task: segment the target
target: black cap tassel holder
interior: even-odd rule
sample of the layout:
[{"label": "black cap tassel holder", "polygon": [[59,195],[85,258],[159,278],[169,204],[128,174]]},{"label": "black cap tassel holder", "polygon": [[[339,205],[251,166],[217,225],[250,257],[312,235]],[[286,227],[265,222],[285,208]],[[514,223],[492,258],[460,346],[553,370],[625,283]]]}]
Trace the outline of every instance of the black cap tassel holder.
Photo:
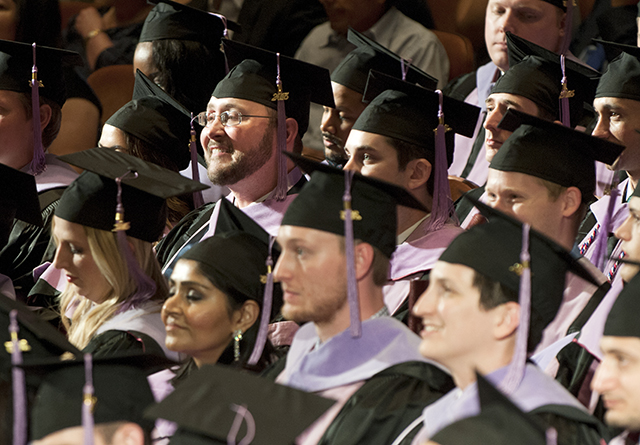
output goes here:
[{"label": "black cap tassel holder", "polygon": [[285,105],[284,101],[289,99],[289,92],[283,92],[283,88],[280,73],[280,53],[276,53],[277,65],[277,77],[276,79],[277,91],[271,100],[277,102],[277,149],[276,158],[278,173],[277,185],[274,194],[274,198],[279,201],[283,200],[286,196],[288,190],[287,169],[287,159],[283,154],[286,150],[286,120]]},{"label": "black cap tassel holder", "polygon": [[17,317],[19,312],[15,309],[10,312],[10,322],[9,329],[11,337],[11,349],[12,375],[13,403],[13,414],[14,418],[13,429],[13,445],[25,445],[27,442],[27,412],[26,387],[24,371],[18,365],[22,364],[22,354],[21,345],[18,337],[19,327]]},{"label": "black cap tassel holder", "polygon": [[37,175],[43,172],[46,168],[44,150],[42,143],[40,123],[39,86],[43,86],[37,77],[38,69],[36,63],[36,45],[35,41],[32,45],[33,51],[33,56],[32,77],[30,82],[31,86],[32,106],[33,138],[33,157],[30,169],[33,175]]},{"label": "black cap tassel holder", "polygon": [[[248,410],[246,405],[231,404],[230,409],[236,412],[236,416],[231,427],[227,437],[227,445],[250,445],[255,437],[256,429],[255,421],[250,411]],[[242,425],[244,419],[247,424],[247,431],[245,436],[238,444],[237,440],[237,436]]]},{"label": "black cap tassel holder", "polygon": [[267,271],[265,287],[263,297],[261,317],[257,338],[251,355],[247,363],[252,366],[256,364],[262,355],[267,339],[269,325],[273,300],[273,289],[274,285],[273,272],[274,261],[273,263],[272,249],[276,238],[270,234],[268,247],[269,251],[268,256],[266,261]]},{"label": "black cap tassel holder", "polygon": [[[224,15],[213,13],[210,12],[209,14],[214,16],[219,17],[222,22],[224,27],[223,36],[222,38],[228,38],[228,32],[227,19]],[[224,56],[225,68],[225,74],[228,74],[230,70],[227,58],[225,57]],[[220,45],[220,49],[223,53],[224,52],[222,42]]]},{"label": "black cap tassel holder", "polygon": [[[195,181],[200,182],[200,178],[199,174],[197,154],[196,133],[194,126],[194,120],[196,119],[191,111],[190,132],[190,142],[189,142],[191,161],[192,175],[192,179]],[[197,208],[201,207],[205,203],[202,195],[202,191],[198,190],[193,192],[194,207]]]},{"label": "black cap tassel holder", "polygon": [[93,412],[95,404],[97,400],[94,396],[93,375],[92,366],[93,368],[92,355],[90,354],[84,354],[85,380],[85,384],[83,387],[82,422],[84,434],[84,445],[94,445],[94,421]]},{"label": "black cap tassel holder", "polygon": [[351,188],[354,172],[349,170],[345,170],[345,189],[343,197],[343,211],[341,216],[344,221],[345,252],[347,267],[347,282],[348,300],[350,311],[350,323],[351,337],[356,338],[361,337],[362,333],[357,283],[355,273],[355,263],[353,219],[362,219],[358,211],[352,211],[352,205]]},{"label": "black cap tassel holder", "polygon": [[529,333],[529,328],[531,308],[531,276],[529,242],[529,237],[530,225],[525,223],[522,228],[522,246],[520,256],[520,263],[513,266],[514,272],[520,275],[519,294],[519,302],[520,310],[519,323],[515,348],[510,367],[508,372],[500,384],[500,388],[505,394],[510,395],[515,391],[521,382],[524,375],[527,357],[527,345]]},{"label": "black cap tassel holder", "polygon": [[124,207],[122,201],[122,188],[121,181],[129,175],[134,175],[134,179],[138,177],[138,173],[130,170],[123,175],[115,179],[117,187],[117,202],[114,228],[112,230],[116,235],[119,248],[121,253],[125,259],[128,270],[137,285],[135,294],[122,303],[117,313],[123,312],[148,300],[155,295],[157,288],[155,282],[143,272],[131,248],[128,243],[126,231],[130,228],[130,224],[124,221]]}]

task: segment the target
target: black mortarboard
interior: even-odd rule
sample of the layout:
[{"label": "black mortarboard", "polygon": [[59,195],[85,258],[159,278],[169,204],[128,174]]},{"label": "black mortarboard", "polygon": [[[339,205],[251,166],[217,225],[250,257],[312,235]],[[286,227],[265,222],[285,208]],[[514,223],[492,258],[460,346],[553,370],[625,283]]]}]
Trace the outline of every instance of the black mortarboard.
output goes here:
[{"label": "black mortarboard", "polygon": [[[516,293],[520,290],[520,275],[522,268],[520,257],[522,244],[522,223],[515,219],[472,198],[468,198],[490,222],[472,228],[455,238],[440,257],[440,261],[468,266],[490,279],[501,283]],[[596,285],[596,281],[571,253],[547,237],[531,228],[529,239],[529,249],[531,273],[531,294],[530,339],[540,339],[543,330],[555,317],[562,301],[567,270]]]},{"label": "black mortarboard", "polygon": [[612,97],[640,101],[640,48],[632,46],[598,40],[595,41],[602,44],[608,49],[613,49],[621,51],[621,54],[611,62],[599,81],[595,96],[596,98],[605,97]]},{"label": "black mortarboard", "polygon": [[131,173],[122,179],[122,203],[124,207],[124,220],[131,224],[126,235],[150,242],[156,242],[164,230],[166,222],[166,198],[208,188],[207,186],[183,177],[179,174],[156,165],[106,147],[101,147],[62,156],[59,159],[86,170],[64,192],[55,211],[55,215],[68,221],[110,232],[113,228],[116,215],[117,193],[116,179],[124,176],[129,172],[137,172],[137,177]]},{"label": "black mortarboard", "polygon": [[219,51],[221,38],[226,36],[227,23],[230,29],[235,30],[239,28],[234,22],[228,21],[221,16],[211,14],[201,10],[169,0],[153,0],[149,1],[156,4],[146,17],[138,42],[148,42],[158,40],[171,39],[193,41],[200,42],[214,51]]},{"label": "black mortarboard", "polygon": [[415,83],[433,91],[437,86],[437,80],[417,67],[404,60],[399,56],[373,40],[350,28],[347,37],[349,41],[358,47],[350,52],[331,73],[331,80],[359,93],[364,94],[370,70],[381,72],[401,79],[403,75],[403,69],[406,74],[406,82]]},{"label": "black mortarboard", "polygon": [[[376,247],[386,256],[390,257],[396,246],[396,206],[400,205],[417,209],[427,211],[411,194],[401,187],[356,173],[353,177],[351,193],[353,212],[359,216],[352,216],[354,239],[359,239]],[[292,154],[287,153],[302,170],[311,174],[311,178],[288,208],[280,225],[301,226],[344,236],[344,221],[341,216],[343,209],[343,196],[345,192],[345,171]]]},{"label": "black mortarboard", "polygon": [[11,347],[7,345],[11,338],[9,332],[10,319],[9,314],[12,310],[16,310],[19,328],[18,337],[21,343],[22,356],[24,360],[42,359],[48,357],[57,357],[67,352],[80,356],[80,351],[69,342],[64,335],[57,330],[48,322],[40,318],[24,304],[0,294],[0,357],[0,368],[4,373],[9,369],[11,362]]},{"label": "black mortarboard", "polygon": [[[42,46],[36,46],[36,51],[38,74],[38,79],[41,83],[38,93],[62,106],[66,99],[65,79],[63,73],[63,64],[82,66],[82,59],[78,53],[61,49]],[[0,90],[6,90],[24,93],[31,93],[31,84],[33,61],[33,49],[31,44],[4,40],[0,40]]]},{"label": "black mortarboard", "polygon": [[[227,231],[219,233],[216,225],[217,234],[196,244],[181,256],[180,259],[193,260],[200,262],[200,267],[207,276],[213,279],[212,284],[229,296],[239,302],[243,302],[249,299],[254,300],[262,304],[266,278],[268,272],[266,263],[269,252],[269,235],[265,232],[263,237],[258,238],[248,233],[240,231]],[[273,306],[276,315],[281,307],[282,298],[281,289],[277,283],[274,287],[274,298],[277,302]],[[221,201],[228,201],[223,197]]]},{"label": "black mortarboard", "polygon": [[[439,94],[429,90],[383,73],[371,71],[364,96],[364,101],[369,103],[354,125],[352,129],[378,134],[407,142],[424,148],[432,154],[435,150],[435,135],[434,130],[438,126]],[[453,151],[453,132],[470,138],[474,131],[480,109],[472,105],[444,96],[443,109],[446,125],[453,130],[447,132],[447,154],[448,164],[452,163]]]},{"label": "black mortarboard", "polygon": [[628,337],[640,337],[640,323],[638,323],[638,316],[640,309],[640,298],[638,298],[640,291],[640,274],[636,274],[624,287],[615,301],[608,315],[605,323],[603,336]]},{"label": "black mortarboard", "polygon": [[[146,410],[145,414],[151,418],[161,418],[177,423],[180,429],[172,439],[171,444],[214,443],[227,443],[229,436],[238,443],[251,443],[257,445],[289,444],[309,426],[333,405],[335,401],[269,381],[251,374],[218,366],[204,365],[194,373],[161,402]],[[253,440],[241,440],[249,435]],[[237,420],[241,420],[241,425],[237,425]]]},{"label": "black mortarboard", "polygon": [[[509,70],[502,75],[495,84],[490,93],[507,93],[522,96],[534,102],[537,106],[556,119],[560,119],[560,97],[562,90],[563,74],[559,55],[524,39],[507,32],[507,43],[509,55]],[[565,59],[565,71],[567,79],[567,87],[574,95],[569,100],[572,126],[580,122],[585,108],[585,103],[591,106],[599,79],[599,73],[574,61]]]},{"label": "black mortarboard", "polygon": [[[149,355],[133,355],[129,354],[102,358],[92,360],[93,396],[93,415],[95,424],[122,421],[135,422],[150,434],[154,423],[143,417],[143,410],[155,401],[147,380],[147,375],[165,368],[173,363],[166,358]],[[85,402],[85,361],[81,358],[73,360],[51,360],[26,363],[22,366],[28,374],[38,374],[43,377],[31,414],[31,437],[36,440],[63,429],[83,425],[82,416],[82,408]]]},{"label": "black mortarboard", "polygon": [[540,178],[565,187],[575,186],[581,190],[583,203],[592,200],[595,189],[595,161],[611,164],[618,158],[624,147],[573,129],[514,110],[509,109],[497,127],[514,132],[506,141],[491,161],[490,168],[502,171],[523,173]]},{"label": "black mortarboard", "polygon": [[[566,11],[567,7],[567,1],[569,0],[542,0],[555,6],[561,9],[561,10]],[[575,5],[577,0],[570,0],[574,2],[574,7]]]},{"label": "black mortarboard", "polygon": [[37,226],[43,226],[36,184],[34,176],[28,174],[12,168],[3,164],[0,164],[0,197],[0,208],[3,213],[15,212],[14,218]]},{"label": "black mortarboard", "polygon": [[479,374],[476,374],[481,411],[478,415],[461,420],[449,425],[434,435],[431,440],[441,445],[456,445],[466,443],[472,443],[480,445],[511,445],[516,443],[523,445],[547,445],[545,428],[539,420],[521,410],[505,395]]},{"label": "black mortarboard", "polygon": [[[276,109],[278,104],[274,97],[278,92],[276,81],[278,74],[277,57],[276,53],[228,39],[223,39],[224,52],[231,70],[227,75],[216,87],[212,95],[218,98],[234,98],[243,99],[259,103],[269,108]],[[301,137],[308,129],[310,102],[335,108],[330,81],[330,75],[327,69],[285,56],[280,54],[279,59],[280,66],[279,72],[282,83],[282,93],[288,93],[288,97],[285,101],[286,116],[295,119],[298,123],[298,132]]]},{"label": "black mortarboard", "polygon": [[191,113],[167,93],[145,76],[142,72],[138,70],[136,76],[133,99],[118,110],[105,122],[131,135],[144,141],[171,159],[181,171],[187,168],[191,159],[189,148]]}]

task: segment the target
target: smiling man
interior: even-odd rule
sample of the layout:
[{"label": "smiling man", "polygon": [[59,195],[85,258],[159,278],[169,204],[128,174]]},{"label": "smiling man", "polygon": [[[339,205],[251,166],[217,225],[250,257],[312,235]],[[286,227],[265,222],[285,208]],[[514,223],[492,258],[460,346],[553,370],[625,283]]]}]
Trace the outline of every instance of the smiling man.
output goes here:
[{"label": "smiling man", "polygon": [[[401,188],[356,174],[307,161],[298,161],[305,170],[314,170],[311,179],[288,209],[278,233],[277,241],[282,250],[273,275],[282,284],[284,304],[281,311],[285,318],[299,322],[308,322],[299,329],[294,338],[284,368],[277,381],[283,384],[338,400],[337,404],[310,429],[298,443],[309,444],[389,444],[424,407],[441,396],[452,384],[448,374],[432,362],[423,360],[417,352],[419,338],[404,325],[389,316],[383,301],[382,287],[386,282],[390,256],[395,248],[396,205],[400,204],[420,208],[420,204]],[[353,262],[349,264],[349,240],[345,233],[345,176],[350,188],[353,232]],[[349,284],[349,277],[353,277],[353,284]]]},{"label": "smiling man", "polygon": [[[305,181],[300,171],[282,157],[280,150],[299,153],[302,149],[301,139],[308,126],[310,100],[328,106],[334,106],[328,70],[283,56],[236,42],[225,40],[225,55],[233,68],[214,90],[206,110],[198,115],[199,122],[204,126],[201,136],[208,176],[213,184],[228,187],[231,192],[227,198],[260,224],[268,232],[275,235],[285,210]],[[157,250],[159,260],[166,270],[178,258],[183,247],[208,237],[215,231],[216,203],[205,205],[187,215],[159,244]],[[276,96],[284,99],[285,119],[278,118]],[[282,95],[275,83],[279,72],[282,83]],[[278,129],[282,129],[282,137],[277,137]]]},{"label": "smiling man", "polygon": [[[564,27],[566,4],[563,0],[488,0],[485,18],[485,42],[491,61],[476,70],[451,82],[444,91],[448,95],[480,107],[485,111],[485,101],[489,95],[494,84],[501,75],[509,69],[509,62],[506,37],[506,32],[510,32],[554,52],[558,51],[564,39]],[[483,185],[483,175],[476,177],[470,173],[477,162],[484,163],[482,150],[485,137],[481,124],[485,117],[484,113],[480,116],[475,135],[470,138],[458,136],[456,140],[456,149],[452,165],[449,170],[450,174],[466,178],[479,185]]]},{"label": "smiling man", "polygon": [[[483,214],[490,219],[487,224],[474,227],[462,234],[451,243],[432,271],[428,288],[416,304],[413,312],[423,320],[421,353],[447,367],[451,372],[457,387],[438,401],[426,407],[422,415],[423,427],[412,443],[420,444],[453,422],[479,414],[479,405],[476,372],[483,373],[490,382],[505,391],[524,412],[533,412],[558,430],[558,444],[598,444],[604,432],[596,419],[588,415],[585,408],[562,386],[531,363],[527,363],[514,381],[509,379],[527,357],[519,352],[532,351],[539,341],[546,325],[554,318],[561,303],[566,273],[570,271],[588,278],[588,272],[572,259],[570,253],[555,243],[532,229],[528,235],[529,262],[524,265],[521,254],[524,234],[520,223],[494,210],[482,208]],[[520,295],[522,270],[530,266],[530,296]],[[523,312],[529,319],[529,329],[522,325]],[[523,343],[517,343],[516,336],[527,335]],[[530,309],[523,309],[522,301],[530,301]]]},{"label": "smiling man", "polygon": [[640,275],[636,275],[620,293],[607,318],[600,346],[604,354],[601,362],[596,371],[592,384],[592,389],[601,395],[606,409],[605,420],[609,426],[626,429],[621,437],[614,439],[611,444],[632,443],[630,438],[624,438],[634,432],[636,436],[634,444],[638,442],[637,435],[640,430],[640,331],[637,321],[637,314],[640,309],[638,295],[640,288]]}]

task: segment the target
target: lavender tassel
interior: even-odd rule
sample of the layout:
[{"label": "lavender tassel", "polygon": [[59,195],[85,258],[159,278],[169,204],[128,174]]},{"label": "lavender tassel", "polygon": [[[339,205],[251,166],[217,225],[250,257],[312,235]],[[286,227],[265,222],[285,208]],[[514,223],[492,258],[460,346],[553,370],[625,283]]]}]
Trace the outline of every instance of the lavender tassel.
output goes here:
[{"label": "lavender tassel", "polygon": [[155,294],[157,289],[156,284],[151,278],[147,276],[141,268],[128,242],[126,232],[129,227],[129,223],[124,223],[124,207],[122,203],[122,188],[121,181],[130,174],[134,174],[137,179],[138,173],[130,171],[120,177],[115,179],[117,186],[116,222],[112,231],[116,232],[116,236],[119,249],[125,260],[126,266],[129,273],[136,284],[136,289],[135,293],[123,302],[118,310],[118,313],[124,312],[145,302],[152,298]]},{"label": "lavender tassel", "polygon": [[84,432],[84,445],[94,445],[94,422],[93,411],[96,401],[94,394],[92,371],[92,358],[91,354],[84,354],[85,372],[85,384],[83,388],[82,424]]},{"label": "lavender tassel", "polygon": [[[195,181],[200,182],[197,155],[196,132],[194,126],[194,119],[193,113],[191,113],[190,130],[190,143],[189,143],[191,159],[192,175],[192,179]],[[193,192],[194,207],[197,208],[201,207],[204,203],[204,201],[201,190]]]},{"label": "lavender tassel", "polygon": [[401,63],[401,77],[403,81],[406,81],[406,78],[410,65],[411,67],[412,59],[408,59],[406,60],[402,58],[400,59]]},{"label": "lavender tassel", "polygon": [[35,41],[32,45],[33,53],[33,61],[31,85],[32,101],[33,144],[33,158],[30,166],[30,170],[33,175],[37,175],[43,172],[46,168],[45,156],[41,138],[39,92],[40,83],[37,77],[38,70],[36,64],[36,45]]},{"label": "lavender tassel", "polygon": [[562,88],[560,96],[560,115],[563,126],[571,128],[570,115],[569,99],[574,96],[575,92],[568,90],[565,63],[565,57],[563,54],[560,56],[562,75],[562,80],[561,82]]},{"label": "lavender tassel", "polygon": [[572,37],[573,14],[574,4],[574,0],[566,0],[567,9],[565,19],[564,33],[564,37],[562,45],[560,49],[559,54],[565,55],[569,49],[571,43]]},{"label": "lavender tassel", "polygon": [[255,432],[256,428],[255,421],[252,415],[245,405],[239,406],[241,405],[231,404],[231,409],[237,413],[227,437],[227,445],[236,445],[236,438],[242,424],[243,419],[246,420],[247,426],[247,433],[244,438],[240,441],[238,445],[250,445],[255,436]]},{"label": "lavender tassel", "polygon": [[272,305],[273,295],[273,276],[272,271],[273,267],[272,248],[276,237],[269,235],[269,253],[266,261],[267,269],[266,282],[264,292],[261,318],[257,338],[251,355],[247,363],[252,366],[256,364],[262,355],[267,339],[268,330]]},{"label": "lavender tassel", "polygon": [[527,345],[529,333],[530,312],[531,298],[531,276],[529,246],[529,238],[530,224],[523,224],[522,235],[522,247],[520,257],[521,270],[519,299],[520,311],[519,324],[514,354],[507,374],[500,385],[501,389],[505,394],[510,395],[515,391],[521,382],[524,375],[527,357]]},{"label": "lavender tassel", "polygon": [[288,190],[287,169],[287,159],[283,154],[286,150],[286,118],[285,105],[284,101],[288,98],[288,93],[283,93],[282,87],[282,83],[280,75],[280,53],[276,53],[277,63],[277,80],[276,78],[277,91],[275,99],[277,102],[277,140],[276,161],[278,168],[278,173],[277,184],[273,196],[276,200],[281,201],[285,198]]},{"label": "lavender tassel", "polygon": [[546,438],[546,445],[557,445],[557,431],[555,428],[551,427],[546,430],[545,434]]},{"label": "lavender tassel", "polygon": [[435,131],[435,165],[433,166],[431,174],[434,175],[434,192],[430,219],[424,231],[427,233],[438,230],[444,226],[449,220],[453,212],[453,203],[451,199],[449,183],[448,182],[448,173],[446,143],[445,135],[446,129],[444,122],[443,101],[443,95],[440,90],[436,90],[439,97],[439,106],[438,115],[439,123]]},{"label": "lavender tassel", "polygon": [[611,220],[615,203],[618,199],[619,191],[617,187],[617,178],[614,178],[614,182],[611,186],[610,196],[606,213],[595,242],[594,253],[592,260],[594,264],[599,270],[604,271],[606,256],[607,239],[611,228]]},{"label": "lavender tassel", "polygon": [[351,336],[354,338],[361,338],[362,332],[357,282],[355,274],[355,248],[352,213],[351,189],[354,172],[345,169],[345,191],[343,197],[344,215],[345,250],[347,269],[347,281],[348,299],[350,311],[350,324]]},{"label": "lavender tassel", "polygon": [[17,310],[10,310],[10,320],[9,331],[11,336],[12,352],[11,350],[12,373],[13,401],[14,424],[13,425],[13,445],[25,445],[27,442],[27,415],[26,408],[27,404],[26,395],[26,388],[24,370],[18,367],[22,362],[22,356],[18,337],[19,329],[17,318]]}]

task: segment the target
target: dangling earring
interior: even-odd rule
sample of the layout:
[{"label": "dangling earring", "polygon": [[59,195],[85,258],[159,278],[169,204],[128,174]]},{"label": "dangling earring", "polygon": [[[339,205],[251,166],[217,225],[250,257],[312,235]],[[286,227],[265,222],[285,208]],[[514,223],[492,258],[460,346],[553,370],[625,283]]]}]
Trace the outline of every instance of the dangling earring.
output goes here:
[{"label": "dangling earring", "polygon": [[237,362],[240,360],[240,342],[243,338],[241,329],[237,329],[234,333],[234,338],[233,336],[234,344],[234,361]]}]

